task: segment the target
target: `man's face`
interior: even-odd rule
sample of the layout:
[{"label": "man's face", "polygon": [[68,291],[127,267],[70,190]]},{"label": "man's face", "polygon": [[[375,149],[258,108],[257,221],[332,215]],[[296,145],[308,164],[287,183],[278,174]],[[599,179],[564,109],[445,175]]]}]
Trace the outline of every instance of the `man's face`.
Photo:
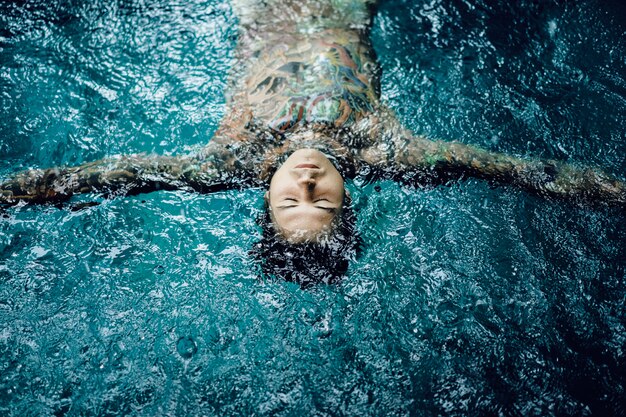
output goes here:
[{"label": "man's face", "polygon": [[279,168],[272,178],[267,195],[272,219],[278,232],[289,241],[296,243],[315,239],[325,232],[331,230],[334,219],[341,213],[344,195],[344,183],[343,179],[337,170],[324,154],[317,150],[308,148],[295,151]]}]

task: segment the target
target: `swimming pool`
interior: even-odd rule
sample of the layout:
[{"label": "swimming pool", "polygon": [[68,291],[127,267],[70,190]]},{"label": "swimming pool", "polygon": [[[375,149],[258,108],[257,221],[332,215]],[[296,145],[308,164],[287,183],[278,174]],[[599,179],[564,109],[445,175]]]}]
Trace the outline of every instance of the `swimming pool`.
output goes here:
[{"label": "swimming pool", "polygon": [[[291,283],[258,281],[257,267],[247,253],[261,234],[254,220],[261,210],[262,191],[251,190],[203,195],[166,192],[114,200],[80,210],[34,207],[11,209],[0,216],[0,412],[4,415],[417,415],[624,415],[626,331],[626,229],[623,211],[604,207],[590,209],[531,197],[518,190],[472,181],[417,191],[391,183],[367,184],[357,181],[350,185],[364,246],[342,283],[303,290]],[[623,179],[626,166],[625,6],[600,1],[571,4],[524,2],[406,2],[382,3],[371,35],[383,69],[383,96],[414,131],[434,137],[454,138],[502,152],[535,155],[602,166]],[[223,93],[236,35],[236,23],[227,2],[131,0],[112,2],[5,2],[0,5],[0,156],[0,179],[22,168],[77,164],[124,152],[184,153],[208,142],[223,112]]]}]

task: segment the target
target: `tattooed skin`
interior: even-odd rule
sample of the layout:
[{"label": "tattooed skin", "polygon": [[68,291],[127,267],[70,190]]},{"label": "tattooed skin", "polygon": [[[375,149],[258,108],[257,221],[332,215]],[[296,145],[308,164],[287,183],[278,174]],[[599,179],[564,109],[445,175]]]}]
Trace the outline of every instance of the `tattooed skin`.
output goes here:
[{"label": "tattooed skin", "polygon": [[268,61],[259,66],[260,70],[255,74],[251,75],[248,81],[249,92],[247,96],[248,102],[255,117],[263,121],[274,130],[284,132],[306,123],[322,122],[331,124],[337,127],[344,127],[354,123],[373,111],[378,98],[369,76],[364,69],[364,59],[349,45],[317,39],[299,45],[299,48],[286,50],[262,58]]}]

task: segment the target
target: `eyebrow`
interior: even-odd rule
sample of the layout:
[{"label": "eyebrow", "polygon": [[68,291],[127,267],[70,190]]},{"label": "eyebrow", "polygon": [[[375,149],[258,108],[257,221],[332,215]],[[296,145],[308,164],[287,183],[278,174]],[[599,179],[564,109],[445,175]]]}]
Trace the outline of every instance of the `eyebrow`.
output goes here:
[{"label": "eyebrow", "polygon": [[[300,199],[297,197],[285,197],[278,200],[282,200],[278,203],[293,202],[300,203]],[[331,204],[336,204],[328,198],[326,197],[320,197],[322,198],[317,198],[312,201],[312,203],[327,202]]]},{"label": "eyebrow", "polygon": [[[312,206],[315,208],[332,212],[332,213],[336,213],[338,211],[339,207],[326,207],[320,206],[314,205],[316,206]],[[298,205],[283,205],[279,206],[276,206],[277,209],[286,209],[298,207]]]}]

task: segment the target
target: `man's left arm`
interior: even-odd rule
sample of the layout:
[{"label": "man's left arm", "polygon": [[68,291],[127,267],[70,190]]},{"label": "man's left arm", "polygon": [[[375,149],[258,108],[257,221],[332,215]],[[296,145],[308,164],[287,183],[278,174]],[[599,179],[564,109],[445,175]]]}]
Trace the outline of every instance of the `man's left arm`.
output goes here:
[{"label": "man's left arm", "polygon": [[626,206],[626,183],[598,168],[552,160],[533,158],[522,158],[510,155],[488,151],[479,147],[454,141],[431,140],[422,136],[415,135],[401,125],[389,110],[380,119],[381,125],[374,133],[378,138],[371,147],[363,149],[360,155],[361,159],[371,171],[378,172],[378,175],[412,185],[435,184],[444,184],[450,181],[472,178],[479,178],[496,184],[517,186],[531,193],[573,201],[591,202],[602,202],[612,205]]}]

